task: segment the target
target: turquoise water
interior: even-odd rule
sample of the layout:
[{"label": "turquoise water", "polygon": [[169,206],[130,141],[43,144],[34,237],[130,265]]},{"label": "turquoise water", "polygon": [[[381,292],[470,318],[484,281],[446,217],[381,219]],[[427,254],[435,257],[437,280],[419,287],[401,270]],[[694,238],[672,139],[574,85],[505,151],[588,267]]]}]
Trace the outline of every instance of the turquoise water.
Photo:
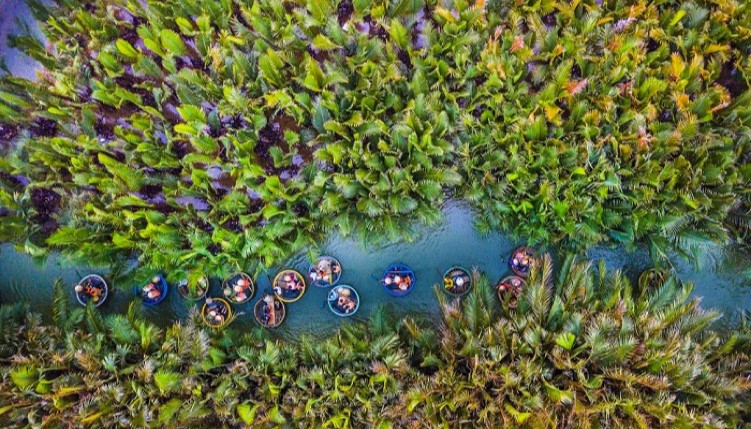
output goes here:
[{"label": "turquoise water", "polygon": [[[355,286],[361,298],[361,307],[354,317],[344,319],[334,316],[325,304],[327,289],[310,287],[298,302],[287,304],[288,317],[278,331],[282,336],[291,336],[303,332],[323,335],[331,332],[341,325],[368,317],[376,307],[383,305],[397,316],[438,314],[438,303],[433,286],[442,281],[440,272],[454,265],[478,268],[494,281],[508,273],[506,259],[514,247],[520,244],[501,234],[481,236],[472,227],[473,212],[459,201],[449,201],[443,209],[445,221],[439,226],[418,228],[412,243],[401,242],[378,246],[364,246],[355,240],[334,236],[321,246],[322,253],[338,257],[344,269],[340,283]],[[675,260],[676,273],[683,282],[695,282],[694,295],[702,298],[702,307],[722,310],[729,319],[743,309],[751,309],[751,281],[747,273],[751,256],[735,250],[718,248],[705,258],[704,267],[696,268],[684,261]],[[51,258],[42,265],[38,265],[6,244],[0,255],[0,301],[10,302],[19,300],[30,303],[36,311],[49,315],[52,298],[51,282],[59,276],[70,286],[70,301],[76,302],[71,288],[81,276],[89,273],[86,267],[75,268],[56,258]],[[590,250],[588,257],[604,261],[609,269],[620,269],[634,280],[643,269],[652,266],[646,250],[629,253],[619,248],[596,247]],[[412,266],[417,276],[417,285],[408,297],[398,298],[389,296],[376,280],[387,265],[394,261],[402,261]],[[163,327],[178,319],[185,317],[193,304],[183,300],[173,288],[161,306],[142,308],[148,319]],[[103,313],[110,314],[125,311],[132,299],[132,284],[117,283],[113,294],[100,308]],[[251,302],[233,308],[246,312],[233,323],[234,328],[249,329],[258,326],[252,317],[252,307],[262,294],[258,292],[269,288],[269,280],[262,274],[256,279],[257,291]],[[300,254],[283,265],[306,273],[309,264],[306,254]],[[210,295],[221,296],[220,279],[213,279]],[[276,271],[271,270],[269,274],[272,278]]]}]

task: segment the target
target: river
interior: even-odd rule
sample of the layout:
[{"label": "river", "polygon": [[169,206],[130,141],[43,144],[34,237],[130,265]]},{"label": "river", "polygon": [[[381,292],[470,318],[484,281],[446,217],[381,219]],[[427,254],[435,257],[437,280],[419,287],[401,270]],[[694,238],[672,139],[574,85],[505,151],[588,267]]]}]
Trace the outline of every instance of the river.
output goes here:
[{"label": "river", "polygon": [[[448,201],[443,208],[444,221],[440,226],[417,228],[414,240],[380,245],[364,245],[359,241],[334,235],[321,246],[322,253],[338,257],[344,269],[340,283],[354,286],[359,292],[362,304],[355,318],[343,319],[334,316],[325,304],[327,289],[310,287],[299,301],[288,305],[288,317],[278,332],[285,337],[303,333],[328,334],[342,324],[368,317],[376,307],[383,305],[396,316],[438,314],[438,303],[433,286],[441,281],[441,272],[453,265],[478,268],[494,281],[508,272],[507,258],[513,248],[520,244],[501,234],[480,236],[473,227],[473,212],[461,201]],[[676,274],[681,281],[694,283],[694,296],[702,298],[702,307],[724,311],[726,320],[736,317],[740,310],[751,310],[751,281],[749,277],[750,255],[737,250],[718,246],[710,253],[702,256],[702,267],[696,267],[686,261],[674,259]],[[0,248],[0,299],[5,303],[17,301],[28,302],[34,310],[49,316],[52,302],[52,282],[59,276],[70,288],[70,301],[76,302],[71,288],[81,276],[90,272],[88,267],[75,267],[56,257],[51,257],[41,265],[6,244]],[[620,269],[634,281],[642,270],[652,265],[646,249],[629,252],[622,248],[594,247],[587,254],[594,260],[603,260],[610,270]],[[402,261],[412,266],[417,276],[417,286],[407,297],[397,298],[387,295],[375,279],[388,264],[394,261]],[[173,288],[163,303],[156,307],[142,307],[146,317],[160,326],[166,326],[186,316],[193,303],[183,300]],[[134,284],[114,284],[115,292],[99,309],[106,314],[124,312],[133,298],[131,291]],[[256,278],[257,292],[249,303],[235,306],[235,310],[246,312],[233,323],[234,328],[251,329],[257,325],[252,316],[252,307],[270,282],[264,274]],[[306,273],[309,262],[303,253],[290,259],[283,267],[292,267]],[[210,295],[221,296],[220,279],[212,279]],[[556,261],[556,249],[549,249]],[[93,270],[105,275],[107,270]],[[268,273],[273,277],[275,269]]]}]

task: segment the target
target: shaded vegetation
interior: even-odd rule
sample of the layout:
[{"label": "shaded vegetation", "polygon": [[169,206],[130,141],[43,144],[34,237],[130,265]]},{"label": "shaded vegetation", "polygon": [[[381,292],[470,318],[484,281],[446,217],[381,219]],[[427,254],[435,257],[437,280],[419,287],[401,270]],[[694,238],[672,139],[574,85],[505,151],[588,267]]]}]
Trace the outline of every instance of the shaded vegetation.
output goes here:
[{"label": "shaded vegetation", "polygon": [[[410,223],[438,221],[440,204],[448,197],[465,198],[478,209],[482,231],[503,230],[537,243],[559,243],[576,251],[596,243],[648,244],[654,258],[664,258],[671,249],[690,257],[712,241],[749,240],[751,175],[750,30],[750,8],[731,2],[539,2],[528,5],[496,0],[470,2],[461,0],[131,1],[86,2],[67,0],[48,6],[30,2],[48,42],[21,33],[9,41],[43,66],[35,83],[9,75],[0,80],[0,137],[12,142],[0,164],[0,239],[13,241],[39,256],[54,248],[89,262],[111,264],[135,255],[143,267],[196,278],[204,272],[223,274],[255,264],[272,265],[333,230],[370,239],[410,237]],[[28,180],[28,186],[18,184],[18,174]]]},{"label": "shaded vegetation", "polygon": [[62,284],[56,286],[54,327],[41,324],[39,317],[19,306],[0,306],[0,415],[5,427],[88,425],[107,427],[309,426],[314,427],[551,427],[563,428],[610,427],[738,427],[748,415],[751,384],[751,331],[748,325],[720,334],[709,327],[719,314],[699,308],[697,300],[688,300],[691,285],[679,285],[672,277],[657,289],[641,290],[618,273],[608,273],[585,262],[566,264],[555,281],[549,258],[544,258],[540,268],[533,272],[514,312],[502,306],[488,280],[475,273],[479,285],[462,301],[451,301],[438,289],[443,321],[435,328],[410,318],[394,324],[385,312],[376,312],[368,323],[347,324],[335,335],[326,339],[303,338],[295,344],[262,337],[260,331],[242,334],[229,329],[217,334],[202,328],[195,312],[186,322],[162,331],[142,319],[134,305],[127,314],[103,317],[91,308],[69,307]]}]

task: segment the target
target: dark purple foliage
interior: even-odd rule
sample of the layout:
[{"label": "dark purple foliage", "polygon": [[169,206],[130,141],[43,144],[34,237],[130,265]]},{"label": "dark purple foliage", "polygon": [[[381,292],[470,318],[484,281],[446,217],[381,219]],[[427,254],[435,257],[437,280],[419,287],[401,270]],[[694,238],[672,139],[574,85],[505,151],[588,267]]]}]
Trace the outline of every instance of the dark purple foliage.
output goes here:
[{"label": "dark purple foliage", "polygon": [[222,226],[223,227],[228,230],[237,233],[241,232],[245,229],[237,218],[232,218],[225,222]]},{"label": "dark purple foliage", "polygon": [[203,231],[207,232],[211,232],[215,229],[214,228],[211,224],[199,218],[195,218],[193,221],[193,225],[197,228]]},{"label": "dark purple foliage", "polygon": [[412,65],[410,57],[407,51],[403,50],[399,48],[396,48],[397,57],[407,68],[411,69]]},{"label": "dark purple foliage", "polygon": [[57,125],[55,121],[49,119],[43,118],[38,118],[31,123],[30,130],[32,136],[37,137],[54,137],[57,133]]},{"label": "dark purple foliage", "polygon": [[4,172],[0,172],[0,179],[7,183],[11,186],[17,189],[21,189],[26,187],[30,183],[29,179],[25,176],[21,175],[12,175]]},{"label": "dark purple foliage", "polygon": [[371,16],[369,15],[364,18],[364,23],[368,24],[369,34],[372,37],[377,37],[384,41],[387,40],[388,34],[384,27],[372,20]]},{"label": "dark purple foliage", "polygon": [[114,124],[110,123],[104,118],[99,118],[96,125],[94,127],[96,133],[98,137],[107,140],[111,140],[115,139],[116,135],[114,131]]},{"label": "dark purple foliage", "polygon": [[338,21],[340,25],[344,25],[350,18],[354,11],[354,8],[351,0],[344,0],[339,3],[337,10]]},{"label": "dark purple foliage", "polygon": [[43,188],[34,188],[31,192],[31,202],[40,219],[45,220],[49,219],[49,217],[60,209],[62,199],[60,195],[51,189]]},{"label": "dark purple foliage", "polygon": [[177,142],[173,141],[172,144],[173,144],[171,149],[173,154],[179,159],[181,159],[192,151],[190,149],[190,144],[186,142]]},{"label": "dark purple foliage", "polygon": [[571,75],[572,79],[580,79],[582,75],[582,73],[581,69],[578,64],[575,63],[572,67],[571,71]]},{"label": "dark purple foliage", "polygon": [[552,12],[548,14],[547,14],[542,17],[543,23],[548,27],[554,27],[556,24],[556,12]]},{"label": "dark purple foliage", "polygon": [[308,208],[305,204],[301,203],[295,203],[297,204],[293,205],[292,210],[297,216],[305,216],[309,213],[309,209]]},{"label": "dark purple foliage", "polygon": [[16,137],[18,133],[18,127],[13,124],[4,123],[0,123],[0,143],[8,143]]},{"label": "dark purple foliage", "polygon": [[273,166],[273,161],[269,153],[269,149],[273,146],[278,146],[284,143],[284,138],[280,123],[275,120],[271,120],[258,132],[258,142],[254,148],[254,152],[262,163],[267,166]]},{"label": "dark purple foliage", "polygon": [[162,191],[162,186],[157,184],[149,184],[147,185],[143,185],[140,190],[140,193],[144,195],[147,198],[153,198],[160,194]]},{"label": "dark purple foliage", "polygon": [[748,86],[743,77],[741,72],[737,68],[732,60],[724,63],[719,76],[716,82],[726,88],[733,98],[737,97],[747,90]]}]

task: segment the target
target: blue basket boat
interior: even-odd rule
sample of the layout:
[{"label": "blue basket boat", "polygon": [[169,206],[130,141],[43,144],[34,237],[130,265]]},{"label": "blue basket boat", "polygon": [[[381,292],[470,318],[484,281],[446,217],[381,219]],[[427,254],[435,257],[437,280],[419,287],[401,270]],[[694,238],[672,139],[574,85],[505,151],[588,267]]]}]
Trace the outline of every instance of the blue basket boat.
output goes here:
[{"label": "blue basket boat", "polygon": [[[95,302],[94,306],[99,307],[104,303],[108,296],[108,286],[105,280],[99,275],[92,274],[84,277],[80,280],[76,286],[75,294],[78,301],[81,305],[86,306],[89,300],[93,300]],[[79,285],[81,289],[80,293],[77,289]],[[90,291],[87,294],[86,290]]]},{"label": "blue basket boat", "polygon": [[[155,275],[147,285],[142,288],[134,287],[134,294],[141,299],[144,305],[151,306],[157,305],[164,301],[168,293],[169,289],[168,284],[162,275]],[[153,298],[148,297],[148,292],[143,290],[151,285],[161,294]]]},{"label": "blue basket boat", "polygon": [[416,277],[414,272],[408,265],[401,263],[393,263],[388,266],[381,277],[380,282],[388,294],[397,297],[402,297],[407,295],[414,289],[416,282]]},{"label": "blue basket boat", "polygon": [[336,316],[343,317],[349,317],[355,314],[359,310],[360,304],[360,298],[356,290],[352,286],[346,285],[335,286],[330,292],[327,299],[329,308]]}]

